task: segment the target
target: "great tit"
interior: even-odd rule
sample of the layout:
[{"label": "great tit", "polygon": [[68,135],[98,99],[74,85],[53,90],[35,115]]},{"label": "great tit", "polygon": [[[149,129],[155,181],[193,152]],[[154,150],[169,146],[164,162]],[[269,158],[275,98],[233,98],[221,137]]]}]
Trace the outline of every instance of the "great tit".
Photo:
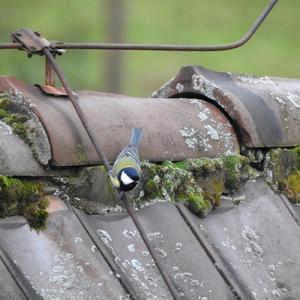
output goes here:
[{"label": "great tit", "polygon": [[138,152],[138,148],[142,135],[142,128],[133,128],[132,130],[130,142],[128,146],[123,148],[123,149],[116,159],[112,168],[109,174],[113,185],[121,191],[129,191],[133,189],[138,183],[140,179],[141,175],[141,171],[140,160]]}]

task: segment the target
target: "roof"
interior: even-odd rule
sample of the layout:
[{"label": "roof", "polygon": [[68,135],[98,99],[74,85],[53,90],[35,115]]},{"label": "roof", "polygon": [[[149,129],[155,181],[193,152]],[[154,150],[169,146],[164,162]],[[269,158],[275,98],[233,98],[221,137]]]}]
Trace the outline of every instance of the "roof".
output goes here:
[{"label": "roof", "polygon": [[[206,218],[202,219],[195,216],[184,207],[166,203],[155,204],[137,212],[141,222],[171,279],[184,299],[270,299],[281,298],[298,299],[300,295],[298,276],[300,269],[300,259],[298,254],[300,247],[299,219],[284,197],[275,194],[263,180],[259,179],[255,182],[248,182],[234,197],[243,197],[242,203],[237,206],[229,198],[223,199],[221,206]],[[0,220],[0,242],[3,253],[0,262],[1,274],[0,283],[3,299],[25,299],[29,292],[23,287],[30,286],[45,299],[125,299],[129,287],[135,299],[172,299],[164,283],[134,225],[127,214],[119,213],[105,216],[95,215],[87,215],[82,212],[71,209],[56,197],[52,196],[47,231],[38,233],[31,231],[22,217],[16,216]],[[8,265],[6,255],[10,261]]]}]

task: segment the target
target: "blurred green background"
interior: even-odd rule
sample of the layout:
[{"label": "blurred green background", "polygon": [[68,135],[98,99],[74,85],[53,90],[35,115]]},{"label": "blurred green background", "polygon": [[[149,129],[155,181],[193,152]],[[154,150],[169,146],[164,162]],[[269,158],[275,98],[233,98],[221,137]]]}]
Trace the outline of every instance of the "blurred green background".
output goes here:
[{"label": "blurred green background", "polygon": [[[1,0],[0,42],[10,42],[10,32],[22,27],[28,27],[39,31],[49,40],[72,42],[107,42],[113,39],[110,32],[121,23],[122,27],[120,41],[131,43],[163,43],[214,44],[231,42],[240,38],[249,28],[267,4],[269,0],[159,0],[148,1],[134,0],[66,0],[62,1],[56,0]],[[121,83],[117,75],[110,74],[112,53],[107,51],[72,50],[57,59],[61,65],[74,89],[83,89],[109,91],[135,96],[148,96],[170,78],[175,75],[182,65],[201,65],[214,70],[298,78],[300,77],[300,62],[299,58],[300,42],[297,32],[300,27],[300,0],[281,0],[276,6],[252,40],[241,48],[224,52],[197,53],[169,52],[119,52],[114,54],[113,60],[117,60],[116,72],[120,73]],[[12,75],[31,83],[43,82],[44,62],[42,57],[27,58],[24,52],[13,50],[1,50],[0,63],[0,75]],[[122,19],[111,17],[111,11],[118,7],[122,14]],[[115,85],[111,83],[115,76]]]}]

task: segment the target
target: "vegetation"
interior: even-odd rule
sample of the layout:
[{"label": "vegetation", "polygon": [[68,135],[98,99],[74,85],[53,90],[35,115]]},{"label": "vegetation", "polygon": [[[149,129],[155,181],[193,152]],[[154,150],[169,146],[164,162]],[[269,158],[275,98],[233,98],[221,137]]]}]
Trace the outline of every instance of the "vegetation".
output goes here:
[{"label": "vegetation", "polygon": [[11,127],[14,133],[17,135],[29,145],[31,145],[31,142],[28,133],[29,128],[25,125],[26,121],[28,121],[28,117],[22,113],[18,112],[15,107],[16,105],[13,101],[8,98],[0,96],[0,120],[2,121]]},{"label": "vegetation", "polygon": [[[299,27],[299,16],[300,2],[296,0],[289,0],[279,2],[252,40],[240,49],[224,52],[205,53],[127,52],[122,53],[124,59],[123,74],[124,82],[122,93],[137,96],[147,96],[175,74],[182,65],[199,64],[215,70],[247,73],[261,75],[274,75],[282,77],[299,77],[300,63],[298,57],[300,42],[295,35],[295,28]],[[125,2],[125,28],[124,41],[140,43],[160,43],[215,44],[231,42],[238,39],[246,32],[268,2],[269,1],[205,0],[188,0],[143,1],[134,0]],[[79,0],[54,1],[18,0],[1,0],[0,41],[8,43],[10,34],[13,30],[23,27],[28,27],[41,32],[47,39],[70,42],[107,42],[109,38],[106,33],[107,11],[107,1]],[[106,90],[105,83],[107,51],[88,51],[74,50],[57,58],[74,89]],[[32,83],[42,83],[44,74],[44,58],[37,56],[27,60],[25,52],[1,50],[0,74],[12,75]]]},{"label": "vegetation", "polygon": [[0,176],[0,217],[5,217],[15,215],[20,215],[24,216],[27,220],[30,226],[38,231],[45,229],[46,225],[46,221],[48,214],[46,210],[48,205],[48,201],[44,197],[44,186],[42,183],[30,180],[20,179],[4,176]]},{"label": "vegetation", "polygon": [[206,215],[211,209],[211,208],[220,204],[220,199],[222,194],[232,193],[246,180],[258,174],[250,167],[249,160],[245,157],[237,155],[214,159],[206,158],[194,159],[190,159],[180,162],[173,163],[169,161],[159,164],[145,163],[143,167],[144,184],[143,185],[143,197],[139,197],[141,201],[148,200],[162,199],[173,202],[182,202],[187,206],[196,214],[200,216]]},{"label": "vegetation", "polygon": [[293,203],[300,203],[300,146],[295,148],[287,149],[280,149],[280,148],[271,150],[266,156],[265,171],[264,169],[267,179],[273,188],[282,193]]},{"label": "vegetation", "polygon": [[[208,158],[190,159],[179,162],[166,161],[160,164],[143,162],[142,167],[143,175],[141,185],[131,194],[138,207],[149,201],[165,201],[185,204],[194,213],[199,216],[205,216],[216,206],[220,205],[221,195],[230,195],[241,187],[243,183],[250,179],[254,179],[259,176],[265,176],[272,187],[277,191],[286,195],[292,203],[300,203],[300,148],[290,149],[273,149],[267,152],[263,156],[253,153],[251,157],[255,159],[256,165],[258,155],[263,166],[259,172],[256,167],[252,167],[251,158],[239,155],[228,156],[212,159]],[[47,187],[52,186],[64,200],[68,201],[76,207],[88,213],[105,213],[122,210],[121,204],[117,200],[106,172],[103,166],[94,166],[92,167],[83,167],[73,176],[52,178],[44,182]],[[15,178],[0,176],[0,217],[9,216],[19,214],[25,217],[31,227],[40,230],[45,228],[47,213],[46,209],[48,204],[44,197],[44,184],[34,180],[29,180],[22,178]],[[237,199],[234,203],[238,205],[241,201]]]}]

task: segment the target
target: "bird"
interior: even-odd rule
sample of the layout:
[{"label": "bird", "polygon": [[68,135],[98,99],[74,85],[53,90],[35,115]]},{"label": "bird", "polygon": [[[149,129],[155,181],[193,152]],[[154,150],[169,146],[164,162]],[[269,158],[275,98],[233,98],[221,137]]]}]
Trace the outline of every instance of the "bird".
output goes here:
[{"label": "bird", "polygon": [[139,144],[142,137],[142,128],[138,128],[134,127],[132,130],[130,142],[128,146],[124,147],[120,153],[117,157],[114,163],[112,168],[109,173],[112,184],[120,191],[127,192],[134,189],[138,183],[141,177],[141,165],[138,150]]}]

